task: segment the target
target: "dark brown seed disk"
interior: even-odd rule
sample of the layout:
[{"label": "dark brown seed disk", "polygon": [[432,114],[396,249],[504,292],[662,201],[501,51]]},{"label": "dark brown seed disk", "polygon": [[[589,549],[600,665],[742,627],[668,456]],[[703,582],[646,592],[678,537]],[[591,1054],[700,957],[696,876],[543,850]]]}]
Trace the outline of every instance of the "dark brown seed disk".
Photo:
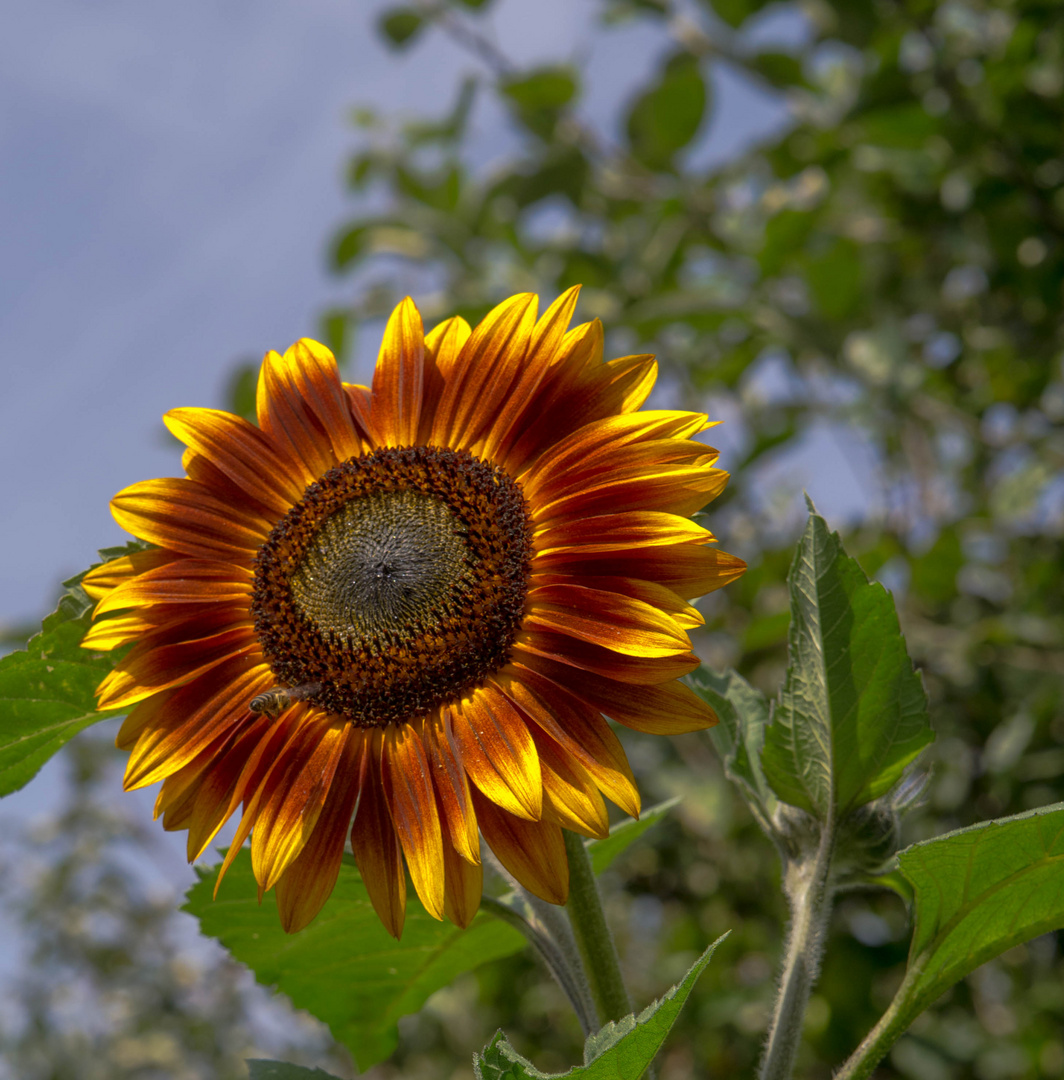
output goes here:
[{"label": "dark brown seed disk", "polygon": [[252,610],[261,647],[281,687],[314,688],[299,695],[366,728],[408,721],[455,700],[506,664],[522,618],[531,565],[531,522],[521,489],[505,472],[467,452],[432,447],[386,448],[348,461],[328,471],[278,523],[256,556]]}]

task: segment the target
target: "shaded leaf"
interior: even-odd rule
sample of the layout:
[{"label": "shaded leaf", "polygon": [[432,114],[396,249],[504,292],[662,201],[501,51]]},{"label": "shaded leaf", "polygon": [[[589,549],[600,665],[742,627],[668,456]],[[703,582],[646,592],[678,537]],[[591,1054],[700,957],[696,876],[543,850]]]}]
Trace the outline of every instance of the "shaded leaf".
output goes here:
[{"label": "shaded leaf", "polygon": [[792,620],[789,638],[789,662],[786,678],[766,733],[762,764],[767,780],[779,797],[824,821],[835,811],[840,815],[887,792],[898,780],[907,764],[933,739],[922,684],[908,657],[891,597],[879,583],[870,582],[810,503],[811,514],[788,576]]},{"label": "shaded leaf", "polygon": [[[96,711],[95,689],[126,651],[99,652],[81,649],[80,642],[89,628],[94,602],[79,585],[87,571],[65,582],[66,590],[54,612],[43,620],[41,632],[29,640],[26,649],[0,657],[0,796],[12,793],[30,781],[49,758],[82,729],[123,710]],[[124,547],[101,550],[103,562],[145,548],[145,544],[136,541]]]},{"label": "shaded leaf", "polygon": [[425,20],[423,16],[415,10],[410,8],[397,8],[383,14],[378,21],[378,25],[383,35],[394,48],[401,48],[409,46],[423,28]]},{"label": "shaded leaf", "polygon": [[[585,1041],[583,1065],[574,1067],[562,1075],[578,1080],[637,1080],[644,1073],[663,1043],[698,978],[709,962],[722,937],[708,947],[680,982],[637,1016],[630,1015],[617,1022],[611,1022]],[[544,1080],[547,1076],[514,1050],[501,1030],[481,1053],[474,1055],[474,1071],[478,1080]]]},{"label": "shaded leaf", "polygon": [[915,928],[910,952],[909,969],[918,973],[907,988],[908,1008],[914,1017],[952,984],[989,959],[1022,942],[1064,926],[1064,804],[1059,803],[1013,817],[985,822],[914,845],[898,854],[900,868],[915,890]]},{"label": "shaded leaf", "polygon": [[672,798],[643,811],[638,820],[629,818],[612,827],[607,837],[600,840],[589,840],[586,846],[591,857],[594,873],[600,874],[611,865],[614,860],[652,826],[664,818],[681,799]]},{"label": "shaded leaf", "polygon": [[248,1059],[247,1063],[249,1070],[249,1080],[340,1080],[333,1075],[317,1068],[312,1069],[290,1063],[260,1059]]},{"label": "shaded leaf", "polygon": [[769,704],[764,695],[734,671],[718,674],[703,666],[687,678],[692,687],[716,712],[720,722],[707,732],[721,757],[727,775],[740,789],[762,827],[768,831],[774,799],[761,767],[761,755],[766,727],[769,720]]},{"label": "shaded leaf", "polygon": [[519,931],[482,912],[465,932],[429,916],[413,896],[409,901],[401,943],[390,936],[373,909],[352,858],[345,856],[335,889],[313,924],[293,936],[283,932],[272,892],[260,904],[248,849],[240,851],[222,883],[217,900],[212,899],[218,867],[197,871],[200,880],[189,890],[183,909],[198,917],[202,933],[218,939],[236,958],[249,966],[261,984],[278,987],[294,1004],[327,1023],[334,1037],[349,1049],[362,1070],[390,1056],[397,1043],[396,1024],[400,1016],[417,1011],[432,993],[452,982],[455,977],[490,960],[516,953],[527,944]]},{"label": "shaded leaf", "polygon": [[675,154],[693,139],[701,124],[707,104],[707,89],[699,68],[697,59],[686,51],[672,56],[665,64],[656,83],[636,100],[628,114],[627,133],[633,155],[651,169],[665,169],[671,166]]}]

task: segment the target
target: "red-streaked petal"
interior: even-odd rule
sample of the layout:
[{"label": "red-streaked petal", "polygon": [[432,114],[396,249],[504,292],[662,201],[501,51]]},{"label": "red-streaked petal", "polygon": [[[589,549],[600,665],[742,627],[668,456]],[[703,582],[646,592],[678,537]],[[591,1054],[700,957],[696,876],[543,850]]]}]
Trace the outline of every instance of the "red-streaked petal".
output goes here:
[{"label": "red-streaked petal", "polygon": [[545,451],[520,479],[527,498],[549,501],[568,491],[586,486],[588,476],[611,471],[625,460],[620,448],[627,448],[629,457],[635,454],[634,445],[650,443],[660,448],[683,449],[686,455],[716,461],[716,449],[692,440],[690,436],[706,428],[708,424],[706,414],[661,410],[654,410],[610,416],[583,426]]},{"label": "red-streaked petal", "polygon": [[580,577],[587,574],[636,578],[658,582],[684,598],[699,597],[720,588],[741,575],[747,569],[744,561],[713,546],[684,545],[650,548],[616,555],[583,554],[578,552],[552,557],[549,566],[550,571]]},{"label": "red-streaked petal", "polygon": [[374,908],[388,932],[398,940],[401,936],[405,918],[406,884],[401,845],[385,802],[380,774],[382,737],[378,730],[366,739],[365,770],[357,811],[351,834],[352,848],[360,874]]},{"label": "red-streaked petal", "polygon": [[251,850],[253,872],[263,892],[270,890],[296,859],[315,828],[320,814],[329,796],[350,730],[350,724],[326,714],[307,723],[299,752],[293,753],[291,764],[279,782],[273,783],[255,822]]},{"label": "red-streaked petal", "polygon": [[668,616],[643,601],[616,593],[572,584],[551,584],[532,588],[527,596],[525,625],[560,633],[627,655],[652,658],[690,653],[691,647],[687,634]]},{"label": "red-streaked petal", "polygon": [[[534,734],[537,727],[551,737],[573,761],[580,764],[591,776],[600,790],[630,816],[638,817],[641,801],[629,763],[620,741],[596,709],[530,664],[515,664],[496,675],[494,680],[529,719]],[[585,675],[577,673],[577,679]]]},{"label": "red-streaked petal", "polygon": [[394,310],[386,326],[373,379],[372,398],[372,415],[375,428],[388,446],[408,446],[417,443],[424,385],[424,333],[420,314],[410,297],[406,297]]},{"label": "red-streaked petal", "polygon": [[[597,576],[592,573],[572,577],[540,572],[534,572],[531,578],[532,587],[550,584],[564,584],[604,590],[625,595],[650,605],[663,612],[684,630],[704,626],[704,618],[697,610],[671,589],[653,582],[640,579],[611,576]],[[592,572],[595,568],[594,561],[588,560],[587,569]]]},{"label": "red-streaked petal", "polygon": [[343,756],[327,800],[312,833],[298,856],[276,884],[276,895],[282,926],[289,933],[294,933],[304,928],[314,919],[332,892],[339,873],[347,834],[359,792],[358,769],[364,733],[353,729],[343,749]]},{"label": "red-streaked petal", "polygon": [[427,912],[435,918],[442,919],[444,915],[444,884],[443,841],[430,767],[419,731],[408,725],[389,725],[384,731],[382,765],[383,789],[396,831],[403,849],[414,886]]},{"label": "red-streaked petal", "polygon": [[519,631],[514,644],[515,659],[520,659],[520,654],[525,653],[558,661],[579,670],[593,672],[618,681],[635,685],[660,683],[689,673],[699,666],[699,659],[692,653],[650,658],[629,656],[565,635],[529,626]]},{"label": "red-streaked petal", "polygon": [[469,926],[478,911],[483,891],[483,869],[479,862],[471,863],[457,853],[446,841],[444,845],[445,891],[444,911],[447,918],[456,925],[463,929]]},{"label": "red-streaked petal", "polygon": [[196,452],[203,455],[240,489],[280,517],[302,497],[304,485],[285,457],[277,453],[268,438],[256,427],[242,418],[223,411],[200,408],[177,408],[163,415],[164,422],[172,434]]},{"label": "red-streaked petal", "polygon": [[464,346],[472,332],[468,323],[460,317],[453,317],[438,325],[425,337],[424,386],[421,413],[417,442],[421,445],[430,445],[437,405],[442,398],[445,385]]},{"label": "red-streaked petal", "polygon": [[175,772],[195,757],[230,727],[248,716],[248,705],[252,698],[272,685],[272,675],[266,666],[239,657],[225,662],[194,681],[163,697],[153,698],[138,704],[136,721],[141,732],[127,762],[124,785],[127,791],[148,785]]},{"label": "red-streaked petal", "polygon": [[132,704],[160,690],[186,682],[231,658],[240,656],[256,660],[261,658],[257,640],[251,627],[238,626],[197,640],[145,648],[137,645],[120,665],[104,678],[97,689],[97,704],[99,709],[110,709]]},{"label": "red-streaked petal", "polygon": [[648,546],[662,546],[683,543],[703,544],[713,539],[713,534],[691,519],[654,511],[633,511],[557,520],[537,530],[534,536],[537,568],[553,554],[627,551],[631,549],[640,550]]},{"label": "red-streaked petal", "polygon": [[112,514],[119,525],[139,537],[190,557],[235,562],[247,565],[270,532],[272,523],[245,513],[235,513],[231,507],[216,498],[202,485],[190,480],[175,478],[164,478],[131,485],[116,495],[111,502]]},{"label": "red-streaked petal", "polygon": [[537,821],[542,811],[542,787],[537,754],[524,720],[502,694],[493,688],[484,687],[476,689],[451,709],[451,730],[464,767],[471,780],[488,798],[514,815]]},{"label": "red-streaked petal", "polygon": [[94,619],[106,612],[144,605],[187,603],[206,603],[222,601],[249,601],[252,589],[252,575],[250,570],[228,563],[203,560],[177,559],[150,570],[121,584],[111,591],[98,603],[94,613]]},{"label": "red-streaked petal", "polygon": [[374,449],[382,445],[384,440],[380,432],[376,429],[372,416],[372,392],[368,387],[345,384],[344,388],[355,425],[361,437],[369,449]]},{"label": "red-streaked petal", "polygon": [[576,305],[580,287],[574,286],[561,294],[547,310],[532,330],[526,360],[511,390],[502,403],[498,415],[493,418],[481,449],[482,456],[492,460],[504,459],[508,448],[516,439],[522,428],[520,421],[555,359],[555,355],[563,340]]},{"label": "red-streaked petal", "polygon": [[294,354],[288,353],[283,357],[274,350],[265,355],[261,368],[257,389],[256,408],[259,426],[275,449],[287,461],[289,470],[295,474],[304,488],[338,462],[323,430],[314,417],[310,408],[301,395],[290,368],[295,364]]},{"label": "red-streaked petal", "polygon": [[677,735],[714,726],[718,721],[715,713],[701,698],[685,685],[676,681],[664,682],[659,685],[638,685],[622,683],[537,656],[524,654],[517,669],[529,668],[561,686],[596,710],[632,729],[660,735]]},{"label": "red-streaked petal", "polygon": [[473,446],[499,411],[525,357],[535,319],[536,297],[532,294],[520,294],[506,300],[491,311],[473,331],[447,378],[443,394],[436,411],[431,438],[432,444],[459,449]]},{"label": "red-streaked petal", "polygon": [[479,833],[470,797],[467,775],[458,758],[458,753],[447,728],[449,721],[438,715],[425,721],[423,731],[425,749],[430,765],[440,808],[441,819],[446,827],[450,843],[464,859],[477,864],[480,860]]},{"label": "red-streaked petal", "polygon": [[323,432],[332,450],[332,455],[337,463],[359,456],[364,451],[364,445],[354,422],[335,357],[327,347],[310,338],[301,338],[285,354],[287,376],[294,390],[301,398]]},{"label": "red-streaked petal", "polygon": [[544,788],[544,818],[554,821],[562,827],[586,836],[602,839],[609,835],[609,820],[605,804],[591,776],[544,733],[532,730],[540,757]]},{"label": "red-streaked petal", "polygon": [[551,903],[564,904],[568,897],[569,878],[567,857],[560,827],[552,821],[526,821],[514,816],[496,805],[473,787],[472,792],[475,808],[484,838],[501,863],[517,881],[535,895]]},{"label": "red-streaked petal", "polygon": [[101,599],[114,589],[142,573],[165,565],[178,557],[175,553],[159,549],[150,549],[113,559],[91,570],[82,578],[80,583],[85,592],[93,599]]}]

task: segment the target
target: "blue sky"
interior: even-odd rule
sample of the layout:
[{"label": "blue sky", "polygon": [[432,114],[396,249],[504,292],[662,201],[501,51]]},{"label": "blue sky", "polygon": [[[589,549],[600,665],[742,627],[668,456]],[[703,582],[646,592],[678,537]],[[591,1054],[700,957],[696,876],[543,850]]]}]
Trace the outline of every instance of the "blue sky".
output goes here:
[{"label": "blue sky", "polygon": [[[218,405],[232,364],[315,331],[317,314],[344,289],[325,273],[324,253],[328,236],[354,209],[342,186],[342,167],[358,136],[345,120],[351,105],[369,103],[387,111],[434,112],[450,99],[459,72],[476,64],[438,36],[398,58],[381,46],[372,28],[383,3],[363,0],[195,0],[177,5],[145,0],[37,0],[7,7],[0,45],[0,330],[4,392],[0,397],[0,498],[6,525],[0,533],[0,620],[35,618],[51,605],[60,579],[89,565],[97,548],[124,540],[107,509],[112,494],[133,481],[180,471],[176,453],[163,434],[159,416],[174,405]],[[588,52],[596,4],[588,0],[498,0],[491,20],[500,44],[520,62]],[[615,124],[631,82],[651,68],[667,42],[640,23],[595,40],[585,107],[594,123]],[[717,85],[717,111],[697,149],[702,160],[717,160],[781,121],[780,107],[726,80]],[[478,117],[473,153],[484,168],[508,145],[504,118],[486,108]]]}]

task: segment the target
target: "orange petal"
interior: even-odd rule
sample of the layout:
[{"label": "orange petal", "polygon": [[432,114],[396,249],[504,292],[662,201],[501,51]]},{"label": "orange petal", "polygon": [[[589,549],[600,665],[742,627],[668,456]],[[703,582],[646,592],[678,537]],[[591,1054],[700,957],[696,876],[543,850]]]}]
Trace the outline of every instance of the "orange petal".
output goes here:
[{"label": "orange petal", "polygon": [[686,633],[668,616],[643,601],[613,592],[576,585],[559,583],[534,587],[528,592],[525,625],[565,634],[630,656],[659,657],[690,653],[691,645]]},{"label": "orange petal", "polygon": [[551,659],[584,671],[593,672],[624,683],[637,684],[653,684],[677,678],[696,669],[700,663],[693,653],[656,657],[631,657],[570,636],[529,626],[519,632],[514,644],[515,659],[520,659],[520,654],[526,653]]},{"label": "orange petal", "polygon": [[263,891],[270,890],[298,856],[312,833],[329,795],[350,731],[350,724],[325,714],[307,721],[299,751],[293,754],[290,767],[273,783],[256,819],[251,848],[253,872]]},{"label": "orange petal", "polygon": [[545,734],[532,729],[540,757],[545,797],[544,818],[554,821],[562,827],[589,837],[604,838],[609,834],[609,820],[605,804],[590,775]]},{"label": "orange petal", "polygon": [[271,522],[245,513],[235,514],[230,506],[215,497],[202,485],[188,479],[164,478],[137,483],[118,493],[111,501],[112,514],[119,525],[139,537],[193,558],[233,561],[247,565],[271,530]]},{"label": "orange petal", "polygon": [[424,383],[421,414],[417,443],[421,445],[430,445],[438,401],[442,399],[444,388],[464,345],[471,335],[471,329],[466,321],[460,317],[453,317],[435,327],[425,338]]},{"label": "orange petal", "polygon": [[521,663],[548,678],[612,719],[635,730],[664,735],[680,734],[714,726],[718,721],[715,713],[699,696],[682,683],[671,681],[656,685],[637,685],[622,683],[540,657],[525,654]]},{"label": "orange petal", "polygon": [[553,554],[575,551],[582,553],[623,551],[683,543],[703,544],[713,539],[712,533],[690,519],[670,514],[651,511],[635,511],[556,520],[536,531],[534,538],[537,566]]},{"label": "orange petal", "polygon": [[[641,801],[626,754],[617,737],[596,709],[530,664],[515,664],[494,676],[497,683],[528,718],[534,737],[537,728],[544,732],[590,775],[600,790],[629,815],[638,817]],[[578,678],[595,678],[587,673],[574,673]]]},{"label": "orange petal", "polygon": [[624,446],[632,453],[633,444],[650,443],[672,444],[685,450],[687,455],[716,460],[717,450],[689,438],[709,425],[705,413],[656,410],[610,416],[585,425],[547,449],[521,477],[522,486],[528,498],[539,497],[542,502],[555,498],[566,491],[587,485],[587,475],[597,475],[613,469],[620,458],[618,451]]},{"label": "orange petal", "polygon": [[[672,590],[660,584],[642,579],[611,576],[598,576],[591,573],[571,576],[534,572],[531,578],[532,587],[560,583],[604,590],[629,596],[664,612],[679,627],[686,630],[703,626],[705,621],[701,613]],[[595,569],[594,562],[589,560],[585,565],[590,572]]]},{"label": "orange petal", "polygon": [[363,441],[370,450],[382,446],[384,441],[380,432],[376,429],[372,415],[372,392],[368,387],[344,384],[344,387],[353,419]]},{"label": "orange petal", "polygon": [[514,442],[521,429],[520,421],[555,359],[555,354],[561,344],[575,309],[580,287],[575,285],[557,298],[533,328],[525,361],[512,388],[502,402],[498,415],[493,418],[481,451],[483,457],[493,460],[504,458],[508,447]]},{"label": "orange petal", "polygon": [[451,731],[465,769],[473,783],[490,799],[514,815],[537,821],[542,813],[542,789],[538,758],[534,744],[523,719],[498,689],[483,687],[474,691],[451,709]]},{"label": "orange petal", "polygon": [[249,570],[229,563],[204,560],[176,559],[141,574],[120,584],[100,600],[94,612],[94,618],[110,611],[143,605],[186,603],[203,603],[235,600],[248,602],[252,589],[252,576]]},{"label": "orange petal", "polygon": [[424,384],[424,335],[421,316],[410,297],[406,297],[394,310],[386,326],[373,379],[372,400],[372,416],[375,427],[387,446],[411,446],[417,442]]},{"label": "orange petal", "polygon": [[363,760],[364,776],[356,815],[351,834],[352,849],[363,881],[374,909],[391,935],[397,939],[401,937],[405,917],[406,883],[400,842],[386,805],[380,779],[382,737],[378,730],[367,741]]},{"label": "orange petal", "polygon": [[423,737],[441,813],[451,844],[463,858],[474,863],[480,863],[479,833],[470,798],[467,776],[458,759],[458,753],[446,728],[444,718],[437,716],[424,722]]},{"label": "orange petal", "polygon": [[471,793],[484,838],[501,863],[517,881],[535,895],[551,903],[564,904],[568,897],[569,872],[566,853],[560,827],[552,821],[526,821],[511,815],[473,788]]},{"label": "orange petal", "polygon": [[298,373],[291,370],[299,365],[291,349],[283,357],[274,351],[267,352],[262,363],[257,389],[256,408],[259,425],[275,450],[287,463],[287,471],[293,473],[304,488],[338,462],[322,427],[315,419],[299,388]]},{"label": "orange petal", "polygon": [[301,338],[285,353],[286,375],[295,392],[300,398],[323,432],[332,450],[332,457],[338,463],[361,455],[365,447],[354,422],[335,357],[327,347],[310,338]]},{"label": "orange petal", "polygon": [[233,657],[243,656],[251,660],[262,659],[252,627],[239,626],[197,640],[168,645],[141,644],[136,646],[122,662],[102,680],[97,689],[97,704],[99,709],[110,709],[133,704],[163,689],[186,682]]},{"label": "orange petal", "polygon": [[165,565],[176,557],[174,553],[156,549],[137,552],[108,561],[86,573],[79,584],[92,599],[101,599],[113,589],[144,572]]},{"label": "orange petal", "polygon": [[684,598],[699,597],[720,588],[741,575],[747,569],[744,561],[711,545],[684,545],[648,548],[641,551],[604,555],[575,552],[552,557],[549,564],[550,571],[578,576],[585,574],[627,577],[659,582]]},{"label": "orange petal", "polygon": [[469,925],[478,912],[483,891],[483,869],[479,862],[471,863],[457,853],[446,841],[443,846],[445,877],[446,882],[444,909],[446,917],[457,926],[464,929]]},{"label": "orange petal", "polygon": [[444,888],[443,841],[430,766],[420,734],[411,724],[389,725],[384,731],[382,765],[383,791],[402,847],[415,889],[429,914],[438,919],[444,916]]},{"label": "orange petal", "polygon": [[146,633],[158,628],[158,621],[151,616],[155,613],[138,611],[94,622],[80,643],[82,648],[104,651],[109,651],[126,644],[136,641]]},{"label": "orange petal", "polygon": [[280,517],[301,497],[305,486],[284,457],[276,452],[269,439],[256,427],[242,418],[223,411],[200,408],[177,408],[163,415],[164,422],[171,433],[193,450],[207,458],[236,486]]},{"label": "orange petal", "polygon": [[433,444],[459,449],[473,446],[500,410],[524,361],[535,319],[536,296],[525,293],[511,297],[493,309],[473,331],[447,378],[443,394],[436,411],[431,439]]},{"label": "orange petal", "polygon": [[[272,674],[264,664],[239,657],[224,662],[201,677],[171,693],[141,702],[136,708],[135,722],[140,732],[127,762],[124,784],[126,791],[148,785],[182,768],[228,728],[249,714],[248,704],[255,695],[269,688],[273,681]],[[128,739],[129,733],[124,730],[118,737]],[[126,722],[135,718],[132,712]]]},{"label": "orange petal", "polygon": [[339,873],[347,834],[358,795],[358,768],[364,736],[361,731],[353,730],[345,745],[342,759],[327,800],[312,833],[299,855],[276,884],[276,897],[282,925],[286,932],[294,933],[302,929],[314,919],[333,890]]}]

